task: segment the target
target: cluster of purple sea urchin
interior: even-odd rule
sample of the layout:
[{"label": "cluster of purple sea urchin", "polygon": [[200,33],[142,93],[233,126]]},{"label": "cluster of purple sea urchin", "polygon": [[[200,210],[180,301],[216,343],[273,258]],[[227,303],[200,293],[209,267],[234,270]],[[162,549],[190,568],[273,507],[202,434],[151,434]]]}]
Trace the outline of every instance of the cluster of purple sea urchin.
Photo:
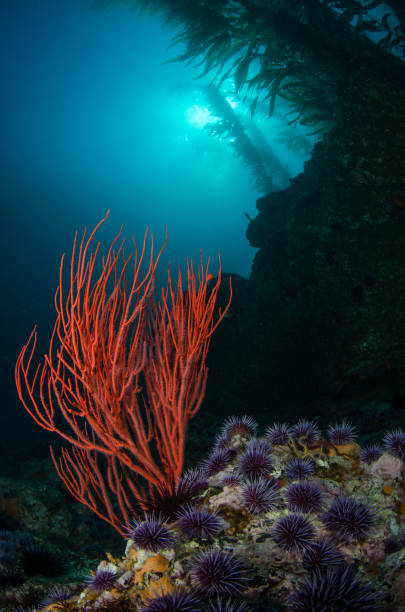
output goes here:
[{"label": "cluster of purple sea urchin", "polygon": [[[307,481],[315,474],[316,462],[311,456],[293,456],[287,462],[284,474],[294,482],[283,492],[291,512],[280,519],[274,526],[271,534],[274,541],[285,550],[302,551],[302,566],[321,581],[327,572],[331,572],[331,590],[330,599],[334,602],[340,591],[345,593],[349,602],[351,597],[361,609],[366,609],[361,602],[374,602],[374,597],[367,586],[362,583],[358,575],[347,569],[343,556],[330,540],[324,537],[317,540],[314,526],[307,513],[320,513],[324,507],[325,499],[323,491],[316,483]],[[253,515],[280,508],[280,491],[273,485],[268,485],[265,479],[271,479],[272,466],[271,453],[274,446],[289,446],[292,450],[295,442],[310,449],[322,444],[322,435],[314,422],[303,420],[294,426],[277,423],[266,431],[267,446],[252,438],[234,471],[223,479],[231,485],[237,486],[239,477],[244,503]],[[374,521],[374,513],[364,504],[353,498],[341,496],[322,514],[323,522],[337,541],[360,541],[366,538]],[[347,445],[353,443],[356,437],[355,428],[349,423],[344,421],[329,427],[328,434],[330,442],[335,445]],[[398,457],[402,452],[400,431],[385,440],[386,448]],[[373,447],[362,458],[366,463],[376,460],[380,454],[378,447]],[[305,585],[301,584],[300,597],[305,598]],[[321,593],[319,600],[321,604],[326,593]]]},{"label": "cluster of purple sea urchin", "polygon": [[213,476],[222,471],[230,464],[237,454],[237,451],[231,447],[232,440],[237,437],[240,445],[244,448],[255,434],[257,426],[253,419],[245,415],[242,417],[232,417],[227,420],[222,428],[221,432],[217,438],[212,451],[208,458],[202,463],[202,473],[207,477]]},{"label": "cluster of purple sea urchin", "polygon": [[[143,612],[198,612],[209,609],[213,612],[246,612],[246,606],[238,599],[247,586],[250,573],[240,558],[226,548],[237,542],[239,530],[251,525],[264,540],[271,539],[273,550],[279,548],[278,556],[302,565],[307,574],[288,604],[290,610],[302,611],[331,610],[373,610],[375,598],[370,586],[347,564],[340,549],[343,543],[347,550],[354,543],[357,547],[368,537],[375,522],[374,512],[362,501],[344,494],[344,480],[338,480],[335,489],[322,481],[331,445],[340,446],[354,443],[356,434],[353,426],[345,420],[328,428],[330,445],[326,444],[316,423],[302,419],[295,425],[277,423],[267,429],[265,439],[256,438],[256,423],[248,417],[233,417],[226,422],[217,440],[212,454],[190,480],[191,486],[184,484],[187,495],[176,493],[177,512],[159,514],[157,505],[155,513],[132,526],[129,535],[136,546],[152,553],[185,541],[188,537],[198,541],[209,540],[210,547],[195,554],[189,562],[183,558],[185,570],[189,569],[188,586],[176,587],[172,593],[162,593],[144,602]],[[405,434],[401,429],[386,433],[384,440],[385,450],[402,460],[405,456]],[[378,446],[362,449],[360,458],[364,465],[377,461],[382,451]],[[90,579],[94,590],[103,590],[102,586],[116,581],[116,575],[102,575],[101,571]],[[242,509],[239,526],[225,534],[230,516]],[[230,515],[222,514],[221,502],[214,501],[216,497],[225,500],[228,495]],[[338,470],[345,459],[336,456],[334,464]],[[162,505],[170,507],[169,491]],[[194,481],[199,482],[198,486],[192,487]],[[321,452],[324,462],[318,460]],[[201,491],[209,486],[211,491]],[[207,505],[215,509],[212,513]]]},{"label": "cluster of purple sea urchin", "polygon": [[[251,437],[237,463],[236,471],[227,474],[222,483],[234,486],[240,485],[243,502],[253,516],[274,510],[282,500],[277,481],[271,474],[273,467],[271,458],[272,446],[289,446],[294,449],[294,441],[311,449],[322,442],[321,432],[313,421],[302,420],[293,426],[283,423],[276,423],[267,430],[265,441]],[[315,460],[310,456],[295,456],[287,461],[285,472],[287,477],[299,482],[292,482],[284,492],[286,503],[291,513],[281,518],[273,530],[273,538],[283,549],[306,549],[316,537],[313,525],[306,515],[321,512],[325,499],[322,489],[314,482],[308,482],[315,470]],[[373,522],[373,513],[363,504],[355,500],[343,496],[334,502],[322,516],[325,525],[337,539],[359,539],[365,538]],[[331,443],[338,445],[353,443],[355,436],[354,427],[346,421],[330,426],[328,432]],[[244,430],[243,420],[230,419],[220,438],[223,442],[232,440],[232,431],[239,435],[243,432],[248,439],[253,433],[255,428],[247,426]],[[221,452],[227,452],[225,443]],[[398,431],[395,439],[398,447]],[[225,464],[230,465],[231,460]]]}]

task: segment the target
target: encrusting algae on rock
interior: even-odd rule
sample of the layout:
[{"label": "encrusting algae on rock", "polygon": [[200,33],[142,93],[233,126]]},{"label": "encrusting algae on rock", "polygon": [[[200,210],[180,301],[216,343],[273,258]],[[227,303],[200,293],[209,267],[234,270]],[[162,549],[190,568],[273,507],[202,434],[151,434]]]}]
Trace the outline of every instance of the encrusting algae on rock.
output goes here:
[{"label": "encrusting algae on rock", "polygon": [[329,428],[328,439],[324,439],[314,423],[304,420],[292,427],[277,423],[268,429],[264,437],[256,438],[256,425],[249,417],[240,417],[226,421],[210,456],[200,469],[184,475],[184,479],[199,481],[193,496],[172,518],[163,518],[157,514],[147,515],[128,529],[128,538],[123,558],[116,559],[109,555],[89,578],[86,586],[80,594],[47,603],[43,610],[136,610],[148,612],[189,612],[202,610],[237,612],[252,610],[332,611],[377,610],[402,612],[405,599],[405,466],[405,434],[401,429],[387,433],[384,439],[385,450],[361,448],[355,441],[355,432],[348,422]]}]

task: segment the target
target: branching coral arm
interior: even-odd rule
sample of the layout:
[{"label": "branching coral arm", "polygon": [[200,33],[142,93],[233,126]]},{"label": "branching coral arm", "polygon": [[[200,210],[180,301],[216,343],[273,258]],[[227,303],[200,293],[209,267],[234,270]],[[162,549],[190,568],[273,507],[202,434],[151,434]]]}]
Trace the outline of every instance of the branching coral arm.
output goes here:
[{"label": "branching coral arm", "polygon": [[150,350],[145,368],[145,376],[150,402],[153,407],[155,434],[161,456],[165,457],[168,473],[178,478],[182,470],[186,429],[190,419],[194,417],[200,406],[205,392],[207,373],[205,362],[212,334],[228,310],[232,297],[232,288],[230,283],[230,293],[228,302],[215,322],[214,311],[221,280],[221,264],[220,260],[217,280],[207,300],[209,276],[209,260],[205,267],[201,258],[198,273],[198,290],[192,264],[188,262],[187,273],[187,290],[183,290],[180,271],[175,290],[173,287],[169,269],[166,290],[162,292],[160,304],[154,306],[154,314],[150,322],[149,341]]}]

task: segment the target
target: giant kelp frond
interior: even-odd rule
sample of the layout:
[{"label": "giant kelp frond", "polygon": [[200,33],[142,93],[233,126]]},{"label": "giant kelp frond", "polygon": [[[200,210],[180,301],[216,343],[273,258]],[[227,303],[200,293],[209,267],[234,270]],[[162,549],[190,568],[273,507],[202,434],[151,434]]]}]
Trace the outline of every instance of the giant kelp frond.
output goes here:
[{"label": "giant kelp frond", "polygon": [[[267,103],[269,116],[274,112],[277,96],[288,100],[294,113],[293,117],[307,125],[316,126],[325,119],[329,121],[336,116],[346,80],[352,72],[372,63],[374,70],[386,71],[386,61],[396,61],[389,53],[405,40],[401,26],[391,26],[392,13],[388,8],[381,19],[376,19],[369,11],[377,7],[388,6],[377,0],[253,0],[140,0],[95,0],[104,3],[124,2],[137,9],[161,14],[167,23],[177,29],[172,42],[182,49],[174,59],[200,67],[200,76],[211,75],[213,82],[219,85],[227,78],[233,78],[236,93],[248,89],[252,115],[259,101]],[[372,33],[382,34],[378,44],[373,43],[368,36]]]},{"label": "giant kelp frond", "polygon": [[240,120],[225,97],[216,86],[211,85],[200,89],[205,95],[209,106],[215,115],[220,117],[220,120],[209,124],[206,127],[210,134],[228,142],[235,153],[249,170],[254,178],[256,188],[265,193],[277,190],[281,186],[286,187],[289,183],[290,178],[286,170],[267,142],[260,149],[247,133]]}]

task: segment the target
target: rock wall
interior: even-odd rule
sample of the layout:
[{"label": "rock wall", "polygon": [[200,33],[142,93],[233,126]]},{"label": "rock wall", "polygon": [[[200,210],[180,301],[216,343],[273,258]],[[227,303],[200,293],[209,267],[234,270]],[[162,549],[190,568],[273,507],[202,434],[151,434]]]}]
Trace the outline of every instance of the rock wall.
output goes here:
[{"label": "rock wall", "polygon": [[259,248],[249,281],[233,277],[235,294],[231,316],[217,333],[212,351],[207,403],[213,402],[225,412],[249,412],[268,422],[270,412],[275,418],[320,417],[321,421],[346,416],[355,421],[369,420],[370,431],[386,426],[387,418],[395,425],[405,418],[405,138],[405,86],[402,78],[376,78],[371,71],[351,76],[336,128],[316,145],[303,173],[286,190],[270,194],[257,202],[258,215],[248,226],[247,237],[252,245]]}]

